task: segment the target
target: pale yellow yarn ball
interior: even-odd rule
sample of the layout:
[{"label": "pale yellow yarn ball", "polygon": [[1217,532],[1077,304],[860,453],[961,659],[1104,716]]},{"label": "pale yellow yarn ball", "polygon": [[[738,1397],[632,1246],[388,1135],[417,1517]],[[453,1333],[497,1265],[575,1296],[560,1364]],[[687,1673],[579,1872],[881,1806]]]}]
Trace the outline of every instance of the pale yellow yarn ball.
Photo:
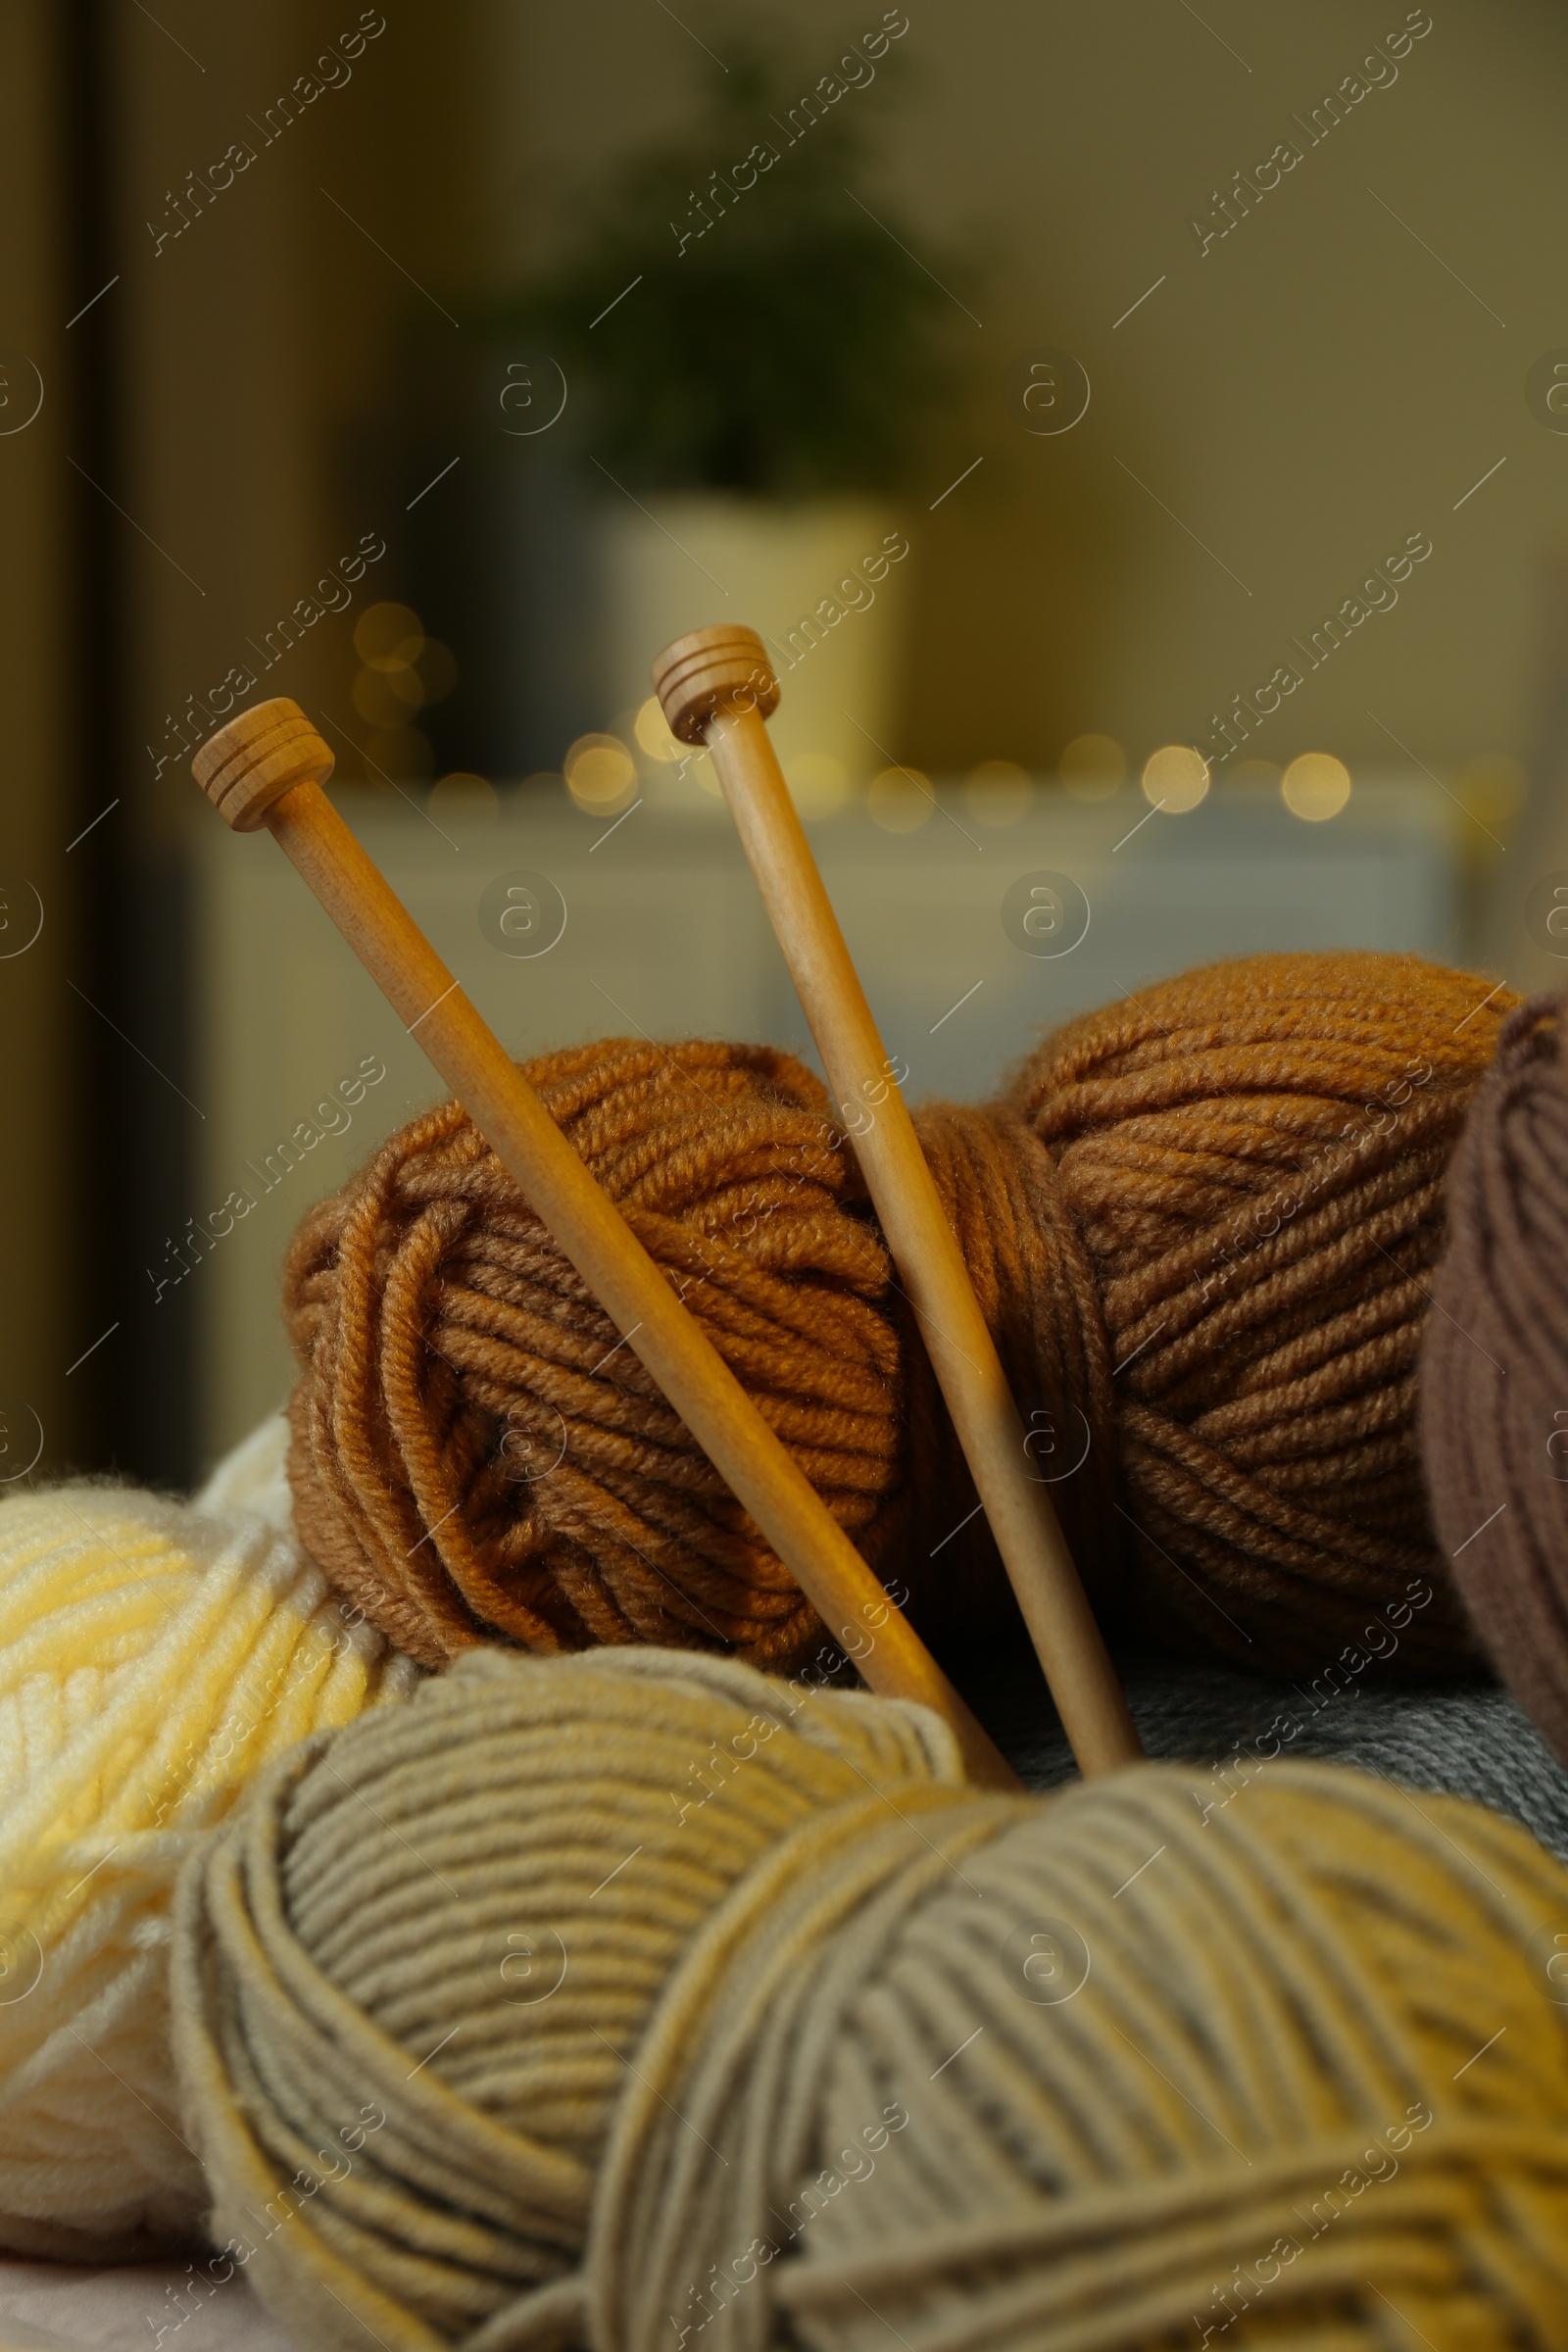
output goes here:
[{"label": "pale yellow yarn ball", "polygon": [[80,1483],[0,1501],[0,2246],[31,2254],[124,2258],[196,2233],[205,2198],[199,2165],[181,2133],[170,2051],[167,1990],[170,1902],[178,1867],[263,1764],[309,1732],[345,1725],[376,1701],[409,1691],[418,1674],[365,1624],[356,1625],[299,1550],[279,1509],[280,1423],[232,1457],[196,1507],[124,1488]]}]

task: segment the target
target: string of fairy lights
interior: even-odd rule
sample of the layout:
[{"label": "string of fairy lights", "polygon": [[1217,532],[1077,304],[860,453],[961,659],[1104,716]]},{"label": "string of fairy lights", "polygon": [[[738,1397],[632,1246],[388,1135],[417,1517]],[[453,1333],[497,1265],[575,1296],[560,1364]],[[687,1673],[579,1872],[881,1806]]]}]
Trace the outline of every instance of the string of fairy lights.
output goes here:
[{"label": "string of fairy lights", "polygon": [[[1101,803],[1125,790],[1133,778],[1148,806],[1176,816],[1197,808],[1210,793],[1255,803],[1277,797],[1292,815],[1307,823],[1329,822],[1349,805],[1353,788],[1348,765],[1332,754],[1309,750],[1283,765],[1245,758],[1215,769],[1191,744],[1161,744],[1136,765],[1116,739],[1091,731],[1068,740],[1046,776],[1000,757],[979,760],[957,782],[958,800],[978,824],[1002,831],[1024,820],[1041,796],[1059,789],[1079,801]],[[459,669],[450,648],[427,633],[418,612],[404,603],[384,601],[368,608],[355,626],[353,642],[359,664],[352,691],[354,709],[367,729],[362,747],[367,782],[427,787],[436,803],[472,801],[495,796],[490,780],[461,769],[436,777],[433,750],[418,718],[453,692]],[[525,788],[562,794],[591,818],[614,818],[629,808],[662,775],[718,798],[711,761],[675,741],[656,698],[650,697],[608,729],[581,734],[564,752],[560,769],[523,778]],[[829,754],[807,750],[784,758],[785,776],[805,816],[828,817],[859,801],[873,823],[893,834],[911,832],[928,822],[939,802],[931,777],[912,767],[889,764],[868,779],[854,777]],[[1515,815],[1528,789],[1524,767],[1509,755],[1487,751],[1468,762],[1453,779],[1451,798],[1484,828]]]}]

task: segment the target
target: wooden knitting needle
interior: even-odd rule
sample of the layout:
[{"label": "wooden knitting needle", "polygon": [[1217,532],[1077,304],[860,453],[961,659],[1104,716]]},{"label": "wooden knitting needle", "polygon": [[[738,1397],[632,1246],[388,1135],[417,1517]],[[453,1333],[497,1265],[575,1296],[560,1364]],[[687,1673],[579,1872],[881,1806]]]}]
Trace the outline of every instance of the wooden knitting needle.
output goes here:
[{"label": "wooden knitting needle", "polygon": [[970,1779],[984,1786],[1017,1788],[1016,1776],[718,1354],[322,792],[334,756],[297,705],[280,698],[246,710],[214,735],[192,760],[196,780],[235,830],[270,829],[560,1245],[871,1686],[885,1696],[920,1700],[945,1718],[956,1735]]},{"label": "wooden knitting needle", "polygon": [[855,1149],[897,1267],[914,1305],[936,1372],[1029,1632],[1077,1760],[1086,1777],[1119,1768],[1143,1753],[1127,1704],[1045,1487],[1028,1475],[1025,1433],[998,1354],[888,1057],[764,725],[780,692],[760,639],[748,628],[721,626],[689,633],[667,647],[653,664],[653,680],[671,730],[682,742],[706,743],[845,1119],[866,1107],[871,1122],[851,1128]]}]

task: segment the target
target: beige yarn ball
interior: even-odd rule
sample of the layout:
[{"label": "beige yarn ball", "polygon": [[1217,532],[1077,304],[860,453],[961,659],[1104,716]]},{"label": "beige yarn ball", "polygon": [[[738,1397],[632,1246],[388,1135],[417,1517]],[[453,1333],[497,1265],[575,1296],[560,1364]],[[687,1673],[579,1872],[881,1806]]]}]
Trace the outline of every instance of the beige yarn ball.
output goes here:
[{"label": "beige yarn ball", "polygon": [[1560,2343],[1568,2294],[1568,2031],[1541,1939],[1568,1936],[1568,1874],[1520,1830],[1478,1807],[1327,1765],[1267,1765],[1226,1804],[1197,1768],[1143,1766],[1038,1801],[962,1787],[947,1733],[919,1710],[792,1687],[729,1660],[624,1648],[551,1660],[474,1651],[402,1707],[311,1740],[268,1769],[181,1882],[174,1960],[176,2042],[187,2128],[213,2181],[214,2279],[243,2272],[310,2352],[1161,2352],[1204,2340],[1301,2352],[1383,2352],[1405,2340],[1480,2352]]}]

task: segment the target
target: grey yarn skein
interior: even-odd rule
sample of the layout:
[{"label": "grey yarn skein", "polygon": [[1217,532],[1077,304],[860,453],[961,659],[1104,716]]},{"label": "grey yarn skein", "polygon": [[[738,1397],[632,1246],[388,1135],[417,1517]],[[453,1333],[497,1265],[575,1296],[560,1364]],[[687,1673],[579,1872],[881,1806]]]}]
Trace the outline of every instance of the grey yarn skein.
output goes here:
[{"label": "grey yarn skein", "polygon": [[[1295,1683],[1261,1680],[1223,1665],[1171,1666],[1167,1661],[1122,1655],[1115,1661],[1146,1751],[1152,1760],[1192,1761],[1208,1767],[1205,1803],[1227,1804],[1264,1765],[1278,1758],[1331,1762],[1374,1774],[1408,1788],[1460,1796],[1517,1821],[1560,1860],[1568,1863],[1568,1773],[1517,1700],[1503,1687],[1487,1681],[1460,1687],[1381,1683],[1374,1666],[1356,1674],[1340,1665]],[[1077,1767],[1031,1660],[988,1665],[984,1687],[970,1685],[991,1731],[1028,1788],[1042,1792],[1074,1779]]]}]

